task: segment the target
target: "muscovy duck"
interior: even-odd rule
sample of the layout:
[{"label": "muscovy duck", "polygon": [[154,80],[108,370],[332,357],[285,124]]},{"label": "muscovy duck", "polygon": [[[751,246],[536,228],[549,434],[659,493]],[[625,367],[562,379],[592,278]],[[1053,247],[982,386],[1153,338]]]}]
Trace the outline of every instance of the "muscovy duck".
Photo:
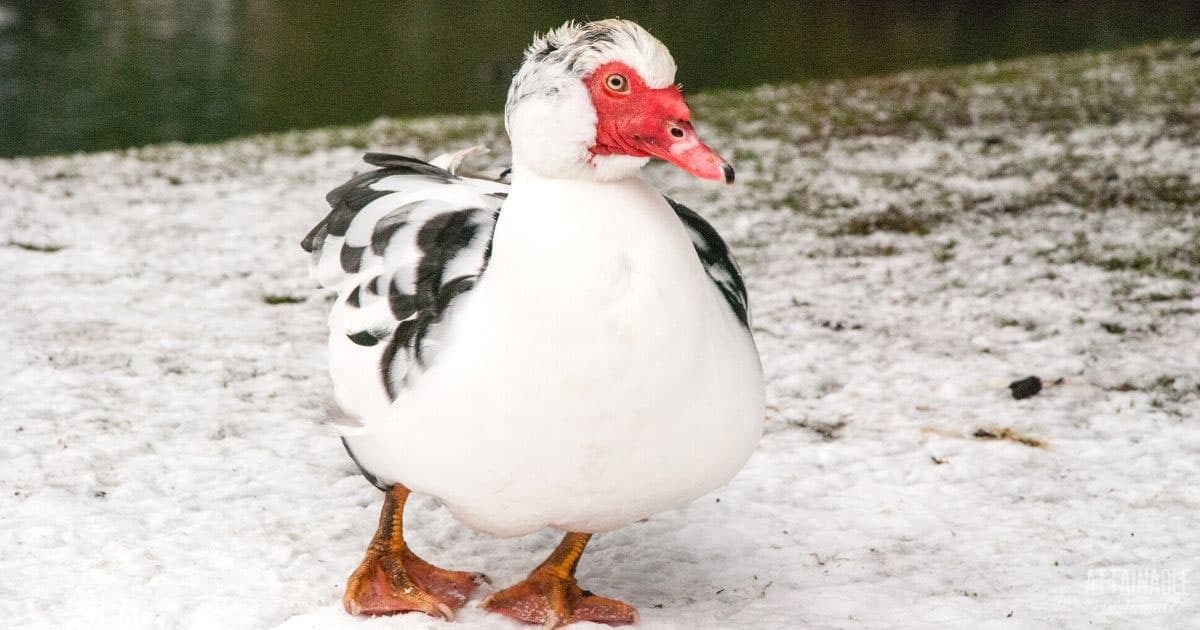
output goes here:
[{"label": "muscovy duck", "polygon": [[348,580],[343,603],[351,614],[387,614],[413,610],[451,620],[479,583],[480,574],[437,568],[413,554],[403,539],[402,514],[409,491],[432,495],[471,528],[501,536],[522,535],[547,526],[567,532],[558,548],[521,583],[488,596],[480,606],[522,621],[554,627],[582,620],[618,625],[636,622],[634,607],[580,589],[573,573],[589,537],[687,503],[729,481],[747,460],[761,435],[765,387],[750,327],[746,288],[728,248],[714,228],[696,213],[657,192],[638,175],[650,158],[662,159],[702,179],[733,182],[733,168],[698,139],[680,89],[674,84],[675,64],[666,47],[635,22],[605,20],[583,24],[570,22],[533,40],[510,87],[504,120],[512,145],[511,182],[456,174],[463,152],[427,162],[398,155],[368,154],[365,160],[377,168],[355,177],[326,196],[332,210],[303,240],[319,283],[338,292],[329,320],[330,369],[336,401],[351,421],[341,429],[344,446],[366,478],[386,493],[378,529],[360,566]]}]

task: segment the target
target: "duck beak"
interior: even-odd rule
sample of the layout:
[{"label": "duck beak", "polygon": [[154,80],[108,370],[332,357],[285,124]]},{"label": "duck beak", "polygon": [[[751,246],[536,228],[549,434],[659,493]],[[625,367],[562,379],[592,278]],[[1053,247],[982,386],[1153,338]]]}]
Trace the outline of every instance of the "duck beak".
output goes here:
[{"label": "duck beak", "polygon": [[699,178],[732,184],[734,180],[734,169],[730,164],[700,140],[690,120],[691,114],[678,87],[670,86],[665,88],[647,91],[643,108],[645,114],[639,122],[637,132],[631,139],[633,144],[638,145],[649,155],[666,161]]},{"label": "duck beak", "polygon": [[722,158],[712,149],[700,141],[691,123],[686,120],[669,120],[663,126],[662,133],[644,143],[645,150],[649,154],[674,164],[683,170],[700,178],[732,184],[735,178],[735,173],[731,164]]}]

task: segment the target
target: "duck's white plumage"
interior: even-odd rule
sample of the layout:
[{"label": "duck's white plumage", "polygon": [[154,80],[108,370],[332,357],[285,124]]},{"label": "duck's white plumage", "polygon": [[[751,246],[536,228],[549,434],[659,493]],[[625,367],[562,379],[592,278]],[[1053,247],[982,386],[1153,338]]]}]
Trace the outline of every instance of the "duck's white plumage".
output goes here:
[{"label": "duck's white plumage", "polygon": [[438,498],[465,524],[500,535],[519,535],[547,525],[568,531],[601,532],[685,503],[727,482],[746,462],[761,432],[764,393],[757,353],[749,331],[745,288],[724,243],[705,220],[656,192],[637,175],[639,157],[588,156],[590,172],[572,161],[567,177],[553,176],[556,163],[574,159],[568,153],[530,155],[540,143],[522,123],[529,111],[583,107],[560,76],[578,74],[615,57],[638,62],[649,73],[666,71],[665,48],[634,24],[612,21],[553,32],[532,46],[510,94],[507,121],[515,145],[512,184],[459,176],[436,166],[400,156],[368,156],[381,169],[361,175],[329,194],[332,213],[305,239],[319,280],[339,293],[330,318],[331,373],[338,403],[359,425],[343,430],[345,445],[365,474],[382,488],[395,482]]}]

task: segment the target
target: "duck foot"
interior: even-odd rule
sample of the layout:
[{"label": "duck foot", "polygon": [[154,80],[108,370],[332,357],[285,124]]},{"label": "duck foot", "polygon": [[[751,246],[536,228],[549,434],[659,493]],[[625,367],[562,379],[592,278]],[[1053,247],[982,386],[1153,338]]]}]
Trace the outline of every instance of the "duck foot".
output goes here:
[{"label": "duck foot", "polygon": [[638,613],[633,607],[620,601],[595,595],[579,587],[573,574],[580,554],[590,535],[573,533],[567,535],[551,557],[531,573],[524,581],[489,596],[480,604],[482,608],[528,624],[539,624],[549,630],[580,621],[588,621],[614,626],[635,624],[638,620]]},{"label": "duck foot", "polygon": [[373,554],[369,551],[366,558],[349,579],[343,601],[345,609],[351,614],[373,616],[415,611],[450,620],[454,620],[454,611],[462,607],[483,578],[482,574],[447,570],[431,565],[405,549],[401,554]]},{"label": "duck foot", "polygon": [[573,577],[562,578],[548,574],[535,572],[524,581],[489,596],[480,605],[485,609],[528,624],[539,624],[548,630],[581,621],[588,621],[615,626],[635,624],[638,620],[638,614],[633,607],[620,601],[595,595],[580,588]]},{"label": "duck foot", "polygon": [[463,606],[476,587],[486,579],[483,574],[442,569],[425,561],[409,550],[402,536],[402,513],[408,490],[396,485],[386,495],[379,528],[369,546],[361,564],[348,579],[343,604],[347,612],[356,615],[387,615],[415,611],[452,621],[455,611]]}]

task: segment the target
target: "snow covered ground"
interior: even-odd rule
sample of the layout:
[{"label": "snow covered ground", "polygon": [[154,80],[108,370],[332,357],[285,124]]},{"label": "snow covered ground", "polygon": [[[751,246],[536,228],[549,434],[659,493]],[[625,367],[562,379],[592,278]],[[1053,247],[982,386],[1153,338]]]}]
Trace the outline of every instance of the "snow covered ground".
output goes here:
[{"label": "snow covered ground", "polygon": [[[1048,58],[848,82],[703,95],[693,100],[703,133],[739,167],[736,187],[706,186],[661,166],[647,176],[715,221],[734,244],[749,282],[758,338],[769,383],[769,419],[760,450],[730,486],[690,506],[597,538],[579,569],[585,587],[638,605],[646,628],[1194,627],[1200,611],[1200,64],[1200,45]],[[0,374],[0,628],[450,628],[420,615],[360,621],[341,612],[339,595],[375,525],[381,495],[359,477],[323,418],[329,388],[323,360],[327,299],[311,288],[298,240],[324,212],[322,194],[357,170],[364,146],[427,155],[480,142],[495,147],[479,168],[503,165],[506,149],[495,116],[405,121],[252,138],[214,146],[164,146],[118,153],[0,161]],[[410,541],[419,552],[446,567],[485,571],[499,587],[521,578],[553,546],[553,533],[500,541],[463,529],[431,500],[410,504]],[[453,627],[503,629],[517,626],[468,606]],[[1032,373],[1048,384],[1038,396],[1014,401],[1006,384]]]}]

